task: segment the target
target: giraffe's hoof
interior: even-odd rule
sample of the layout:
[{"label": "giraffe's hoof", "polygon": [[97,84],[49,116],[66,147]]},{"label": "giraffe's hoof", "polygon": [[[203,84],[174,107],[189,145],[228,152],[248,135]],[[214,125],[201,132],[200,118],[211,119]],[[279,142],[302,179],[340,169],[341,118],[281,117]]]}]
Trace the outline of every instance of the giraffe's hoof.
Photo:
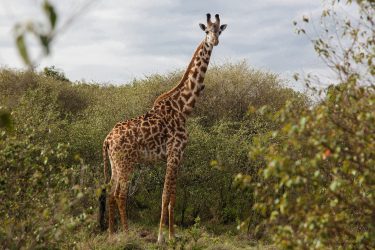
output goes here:
[{"label": "giraffe's hoof", "polygon": [[170,234],[169,237],[169,241],[173,241],[175,239],[175,235],[174,234]]},{"label": "giraffe's hoof", "polygon": [[162,233],[159,233],[157,243],[160,244],[164,244],[165,242],[164,237]]}]

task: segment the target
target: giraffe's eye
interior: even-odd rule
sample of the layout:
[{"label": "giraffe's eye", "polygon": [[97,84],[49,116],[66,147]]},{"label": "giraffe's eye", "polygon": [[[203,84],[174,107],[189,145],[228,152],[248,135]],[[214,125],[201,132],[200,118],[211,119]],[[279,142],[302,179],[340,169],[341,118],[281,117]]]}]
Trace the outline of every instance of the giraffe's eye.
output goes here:
[{"label": "giraffe's eye", "polygon": [[204,32],[207,34],[210,32],[206,31]]}]

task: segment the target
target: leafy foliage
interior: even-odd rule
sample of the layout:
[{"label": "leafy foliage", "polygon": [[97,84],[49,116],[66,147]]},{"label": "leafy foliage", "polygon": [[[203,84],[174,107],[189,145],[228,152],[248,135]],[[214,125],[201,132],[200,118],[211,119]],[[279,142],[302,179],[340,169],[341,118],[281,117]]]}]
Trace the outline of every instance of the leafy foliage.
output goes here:
[{"label": "leafy foliage", "polygon": [[62,81],[66,81],[68,82],[69,80],[65,75],[64,73],[55,68],[55,66],[51,66],[49,67],[45,67],[43,71],[45,75],[54,78],[56,80]]},{"label": "leafy foliage", "polygon": [[[257,230],[271,235],[276,244],[284,248],[311,249],[375,249],[375,226],[373,221],[375,208],[375,163],[375,95],[373,66],[374,52],[374,24],[373,20],[375,9],[372,1],[348,1],[357,9],[359,18],[355,25],[349,20],[333,23],[340,26],[332,30],[326,25],[325,33],[336,32],[336,36],[331,36],[327,39],[320,38],[312,40],[318,53],[337,76],[337,83],[328,87],[321,101],[310,108],[305,108],[294,102],[290,102],[278,112],[269,114],[276,124],[282,126],[254,139],[250,154],[257,163],[257,176],[241,175],[238,179],[239,183],[254,190],[255,202],[253,209],[263,217],[257,225]],[[337,2],[333,1],[331,10],[324,10],[322,19],[329,17],[335,20],[341,18],[335,10]],[[309,87],[312,82],[312,78],[304,79]],[[303,21],[308,24],[309,19],[304,16]],[[300,29],[300,33],[306,33],[305,29]]]},{"label": "leafy foliage", "polygon": [[5,249],[12,249],[27,248],[31,249],[40,248],[50,248],[64,245],[68,247],[72,244],[68,241],[73,238],[71,233],[86,217],[86,213],[91,210],[84,210],[75,206],[84,200],[84,192],[79,185],[77,168],[83,167],[80,163],[68,166],[62,163],[68,156],[66,144],[49,145],[37,141],[33,130],[26,126],[15,134],[2,131],[0,139],[0,158],[1,162],[0,169],[1,174],[0,185],[1,213],[2,223],[0,229],[0,239]]},{"label": "leafy foliage", "polygon": [[[0,204],[7,222],[1,225],[2,236],[9,246],[33,248],[40,246],[72,246],[75,239],[86,232],[95,232],[94,222],[97,205],[97,190],[103,184],[101,150],[102,141],[115,122],[141,115],[148,110],[157,96],[173,86],[181,78],[181,72],[174,72],[167,75],[155,75],[121,86],[103,85],[81,82],[71,83],[53,74],[25,72],[19,72],[3,69],[0,74],[0,101],[12,114],[14,132],[3,132],[1,139],[0,167],[2,179],[2,199],[7,201]],[[251,69],[244,63],[214,66],[207,74],[206,92],[202,97],[197,110],[189,121],[190,140],[184,162],[179,171],[176,211],[176,224],[187,227],[195,224],[195,220],[199,215],[202,225],[207,223],[207,229],[220,234],[220,224],[235,227],[235,222],[246,218],[253,203],[251,194],[242,192],[233,185],[233,177],[239,172],[254,174],[252,161],[247,157],[253,137],[277,126],[266,115],[248,116],[246,107],[258,108],[265,103],[269,104],[270,109],[277,110],[289,99],[298,99],[302,107],[307,98],[289,89],[283,88],[277,76]],[[129,193],[129,220],[154,225],[159,221],[161,196],[166,164],[161,163],[154,166],[139,166],[135,171]],[[79,224],[67,226],[84,219],[85,229]],[[39,233],[39,228],[51,229]],[[259,88],[257,95],[249,94]],[[204,103],[211,103],[211,108]]]},{"label": "leafy foliage", "polygon": [[341,246],[355,249],[360,248],[374,248],[375,229],[372,218],[375,207],[374,151],[375,141],[375,95],[372,89],[354,87],[347,83],[330,89],[326,101],[318,105],[311,110],[301,110],[298,106],[291,104],[277,114],[276,119],[284,124],[281,129],[269,133],[258,140],[251,152],[253,158],[265,162],[265,167],[260,169],[258,173],[258,180],[254,183],[255,195],[257,202],[254,207],[266,217],[266,227],[270,234],[274,236],[276,242],[286,247],[311,247],[316,248]]}]

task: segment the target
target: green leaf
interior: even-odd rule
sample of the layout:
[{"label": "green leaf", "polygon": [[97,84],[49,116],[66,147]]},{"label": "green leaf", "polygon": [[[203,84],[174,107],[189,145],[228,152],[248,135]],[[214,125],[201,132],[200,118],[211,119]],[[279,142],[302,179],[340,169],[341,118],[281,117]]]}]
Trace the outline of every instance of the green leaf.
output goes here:
[{"label": "green leaf", "polygon": [[24,35],[25,34],[21,34],[16,37],[16,43],[18,51],[21,57],[26,65],[30,66],[31,64],[29,56],[25,42]]},{"label": "green leaf", "polygon": [[301,130],[304,130],[306,124],[307,118],[306,117],[302,117],[300,120],[299,125],[300,123]]},{"label": "green leaf", "polygon": [[52,31],[55,28],[57,19],[57,15],[55,11],[53,6],[48,2],[50,1],[45,0],[43,6],[43,8],[45,12],[49,19]]},{"label": "green leaf", "polygon": [[50,51],[49,47],[50,43],[50,38],[48,36],[44,35],[39,35],[39,38],[42,45],[44,49],[44,52],[48,55]]}]

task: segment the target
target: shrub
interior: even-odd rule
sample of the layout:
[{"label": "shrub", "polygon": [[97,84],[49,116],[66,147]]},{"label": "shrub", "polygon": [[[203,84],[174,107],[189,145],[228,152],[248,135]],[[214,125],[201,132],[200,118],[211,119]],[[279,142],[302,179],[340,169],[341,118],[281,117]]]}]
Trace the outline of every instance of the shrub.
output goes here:
[{"label": "shrub", "polygon": [[[375,249],[375,227],[374,222],[375,196],[375,95],[373,62],[374,54],[374,5],[369,1],[349,1],[358,12],[360,19],[354,26],[349,18],[340,24],[335,18],[340,18],[334,8],[323,11],[322,18],[331,18],[341,26],[332,31],[337,36],[331,36],[326,40],[320,38],[313,41],[317,52],[333,70],[337,75],[337,84],[328,87],[322,100],[310,108],[304,108],[292,101],[275,115],[270,114],[274,121],[282,126],[255,139],[250,153],[254,161],[258,161],[258,174],[254,176],[240,176],[244,186],[250,186],[254,191],[255,201],[254,208],[263,218],[257,226],[258,231],[266,231],[278,245],[284,248],[309,249]],[[306,78],[306,84],[312,84],[311,78]],[[329,26],[325,26],[325,34],[330,32]],[[304,22],[308,22],[308,18],[304,18]],[[304,34],[304,29],[298,30]],[[336,1],[331,2],[335,7]],[[339,41],[333,39],[339,37]]]},{"label": "shrub", "polygon": [[255,209],[261,212],[266,218],[264,222],[270,233],[278,243],[286,247],[335,248],[339,246],[352,249],[362,248],[366,249],[375,247],[375,228],[372,220],[375,209],[374,147],[375,143],[375,95],[373,90],[348,84],[342,84],[329,91],[326,101],[318,105],[311,110],[305,110],[297,112],[299,108],[292,104],[279,113],[277,119],[284,123],[280,130],[269,132],[268,136],[264,136],[258,140],[251,152],[252,156],[256,159],[264,162],[265,167],[260,169],[258,179],[254,185],[256,200]]},{"label": "shrub", "polygon": [[[67,204],[56,208],[58,219],[48,219],[34,225],[44,227],[44,222],[62,230],[64,237],[54,240],[52,231],[40,242],[34,243],[42,245],[50,241],[52,246],[69,245],[77,236],[65,230],[62,221],[71,220],[84,212],[88,222],[89,229],[80,229],[93,232],[92,212],[97,206],[95,188],[103,184],[101,147],[104,137],[116,122],[144,114],[152,105],[157,96],[177,83],[181,76],[181,72],[175,72],[165,75],[153,75],[142,80],[135,80],[129,84],[121,86],[103,85],[81,82],[71,83],[40,74],[27,72],[4,71],[0,78],[0,87],[9,88],[9,92],[0,92],[0,101],[9,93],[13,93],[15,105],[4,101],[5,111],[12,114],[13,134],[6,134],[1,143],[3,147],[9,142],[8,150],[14,150],[14,157],[24,155],[27,159],[25,170],[29,176],[17,168],[25,159],[14,158],[15,177],[8,172],[9,181],[15,178],[19,181],[44,171],[44,164],[38,157],[44,149],[50,152],[48,166],[52,180],[66,180],[65,171],[74,176],[73,181],[60,186],[54,184],[49,188],[44,188],[50,177],[42,175],[41,180],[35,185],[43,191],[40,195],[47,195],[47,191],[55,195],[44,205],[50,210],[54,201],[61,199]],[[233,224],[249,215],[248,209],[253,203],[252,194],[239,192],[233,184],[233,178],[238,172],[253,173],[254,163],[247,158],[249,147],[253,137],[278,125],[264,115],[247,116],[248,106],[255,108],[267,102],[272,110],[278,110],[287,100],[296,98],[304,103],[304,97],[289,89],[282,87],[280,80],[274,75],[253,70],[243,63],[213,67],[211,74],[208,70],[206,82],[207,90],[189,122],[190,139],[182,165],[179,170],[176,211],[176,224],[186,227],[194,224],[194,219],[199,216],[203,223],[212,224],[211,229],[220,224]],[[165,173],[165,163],[136,167],[130,187],[128,213],[130,220],[155,225],[159,219],[161,195]],[[19,225],[37,220],[44,213],[39,208],[45,201],[40,198],[30,208],[29,221],[25,219],[26,209],[22,219],[17,220],[15,225]],[[36,85],[29,87],[21,85],[10,92],[13,82],[23,78],[27,79],[27,74]],[[77,184],[84,195],[78,204],[73,202],[78,192],[70,189]],[[65,145],[66,157],[56,158],[57,145]],[[17,227],[14,234],[31,239],[34,235],[22,230]],[[36,191],[31,187],[24,201],[31,202],[31,194]],[[13,205],[20,201],[19,197],[8,198]],[[8,168],[8,162],[0,162],[3,171]],[[71,203],[77,204],[73,210],[64,206]],[[18,151],[22,141],[26,152]],[[264,90],[252,95],[261,85]],[[5,181],[4,190],[13,183]],[[206,102],[211,103],[214,108],[206,106]],[[28,241],[23,241],[20,245],[24,246]],[[35,157],[35,165],[30,161]],[[220,90],[225,87],[225,93]]]},{"label": "shrub", "polygon": [[2,131],[0,135],[0,174],[0,214],[2,221],[0,228],[0,240],[4,249],[19,249],[52,248],[64,245],[69,248],[74,244],[68,240],[75,238],[71,232],[87,218],[87,212],[81,207],[76,205],[83,201],[85,192],[77,181],[81,166],[79,162],[75,165],[66,166],[63,162],[68,157],[66,144],[51,145],[40,143],[34,140],[35,136],[31,128],[24,128],[23,135],[19,135]]},{"label": "shrub", "polygon": [[69,82],[69,80],[70,79],[66,78],[65,74],[61,71],[55,68],[55,66],[51,66],[49,67],[45,67],[43,71],[43,72],[45,76],[53,78],[53,79],[58,81]]}]

